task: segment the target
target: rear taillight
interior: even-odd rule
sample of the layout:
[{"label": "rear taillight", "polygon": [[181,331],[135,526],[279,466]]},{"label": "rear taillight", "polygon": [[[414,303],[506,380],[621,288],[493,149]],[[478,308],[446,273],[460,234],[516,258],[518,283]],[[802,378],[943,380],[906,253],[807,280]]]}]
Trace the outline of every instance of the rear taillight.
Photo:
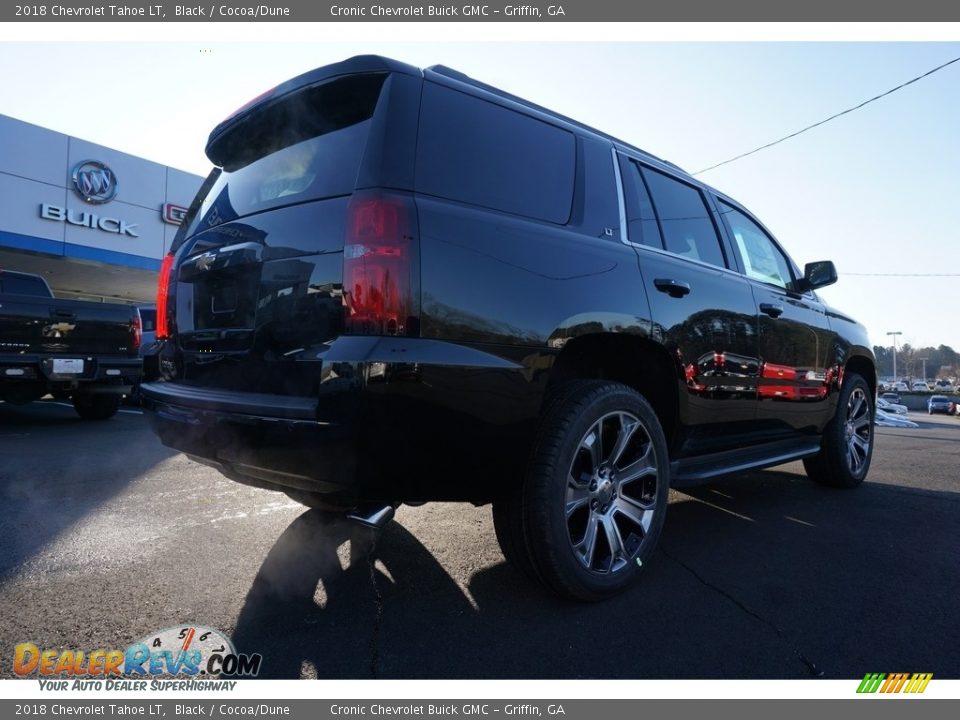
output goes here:
[{"label": "rear taillight", "polygon": [[142,321],[138,310],[134,316],[131,326],[133,350],[139,350],[142,343]]},{"label": "rear taillight", "polygon": [[351,334],[408,336],[418,334],[417,285],[417,251],[416,212],[412,199],[404,196],[378,193],[356,193],[348,204],[344,250],[343,299],[347,332]]},{"label": "rear taillight", "polygon": [[170,330],[168,318],[168,309],[169,289],[174,261],[174,254],[167,254],[162,261],[159,277],[158,284],[156,307],[156,339],[165,339],[170,337]]}]

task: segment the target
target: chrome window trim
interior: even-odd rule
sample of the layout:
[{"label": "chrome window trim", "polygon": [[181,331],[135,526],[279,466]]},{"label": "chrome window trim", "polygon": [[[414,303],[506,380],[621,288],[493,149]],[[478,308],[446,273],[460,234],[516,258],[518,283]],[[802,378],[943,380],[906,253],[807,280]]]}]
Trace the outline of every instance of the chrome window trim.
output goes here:
[{"label": "chrome window trim", "polygon": [[628,240],[627,233],[627,224],[625,202],[625,198],[623,186],[623,180],[619,166],[619,154],[616,147],[612,145],[611,149],[617,192],[619,211],[620,233],[620,239],[622,243],[629,245],[636,245]]}]

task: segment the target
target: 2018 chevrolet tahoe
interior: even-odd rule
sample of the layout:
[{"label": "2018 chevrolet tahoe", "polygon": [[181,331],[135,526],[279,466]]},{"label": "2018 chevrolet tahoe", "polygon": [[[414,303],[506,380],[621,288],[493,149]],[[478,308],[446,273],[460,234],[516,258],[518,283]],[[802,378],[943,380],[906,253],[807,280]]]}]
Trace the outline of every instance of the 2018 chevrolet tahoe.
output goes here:
[{"label": "2018 chevrolet tahoe", "polygon": [[742,205],[671,164],[591,128],[438,65],[425,70],[367,55],[308,72],[260,96],[212,130],[206,150],[213,168],[162,266],[157,308],[158,354],[149,361],[156,379],[141,388],[153,427],[163,442],[241,482],[286,493],[306,504],[338,511],[438,500],[492,503],[497,537],[509,562],[561,595],[588,601],[607,597],[631,583],[653,551],[665,519],[668,488],[802,459],[811,479],[847,488],[861,484],[870,467],[877,374],[864,327],[821,301],[815,290],[838,279],[832,262],[814,262],[800,271],[766,228]]}]

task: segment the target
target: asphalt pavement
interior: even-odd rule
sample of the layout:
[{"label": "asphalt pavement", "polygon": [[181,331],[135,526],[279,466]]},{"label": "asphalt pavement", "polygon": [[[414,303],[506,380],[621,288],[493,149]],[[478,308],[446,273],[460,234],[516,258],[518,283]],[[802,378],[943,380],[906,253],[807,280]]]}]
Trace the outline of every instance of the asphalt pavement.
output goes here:
[{"label": "asphalt pavement", "polygon": [[0,654],[0,677],[12,677],[13,647],[28,641],[44,648],[120,649],[154,631],[192,621],[230,634],[240,651],[263,654],[263,678],[861,678],[866,672],[931,672],[938,678],[960,678],[960,544],[960,419],[911,414],[920,429],[879,428],[869,481],[852,492],[822,488],[807,480],[799,463],[737,477],[683,493],[673,491],[661,546],[636,587],[612,600],[591,606],[558,601],[506,566],[495,540],[489,508],[447,503],[400,509],[369,556],[350,564],[350,544],[368,542],[355,528],[335,525],[280,494],[238,485],[158,444],[138,409],[127,409],[103,424],[80,421],[69,407],[47,401],[20,408],[0,403]]}]

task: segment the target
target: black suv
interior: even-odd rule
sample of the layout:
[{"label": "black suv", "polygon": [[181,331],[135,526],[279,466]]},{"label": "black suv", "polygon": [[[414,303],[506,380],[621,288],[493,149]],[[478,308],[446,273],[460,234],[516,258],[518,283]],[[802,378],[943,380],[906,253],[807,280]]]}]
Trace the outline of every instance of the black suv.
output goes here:
[{"label": "black suv", "polygon": [[156,315],[160,352],[148,362],[156,377],[141,390],[154,428],[166,445],[185,452],[239,482],[281,491],[312,507],[384,518],[396,504],[440,500],[492,503],[497,536],[507,560],[561,595],[590,601],[611,595],[631,581],[654,550],[667,511],[668,488],[801,459],[815,481],[846,488],[862,483],[871,461],[876,368],[864,328],[823,304],[814,290],[837,280],[832,262],[810,263],[802,274],[765,228],[744,207],[672,165],[607,135],[438,65],[425,70],[366,55],[306,73],[262,95],[212,130],[206,152],[214,165],[162,266]]}]

